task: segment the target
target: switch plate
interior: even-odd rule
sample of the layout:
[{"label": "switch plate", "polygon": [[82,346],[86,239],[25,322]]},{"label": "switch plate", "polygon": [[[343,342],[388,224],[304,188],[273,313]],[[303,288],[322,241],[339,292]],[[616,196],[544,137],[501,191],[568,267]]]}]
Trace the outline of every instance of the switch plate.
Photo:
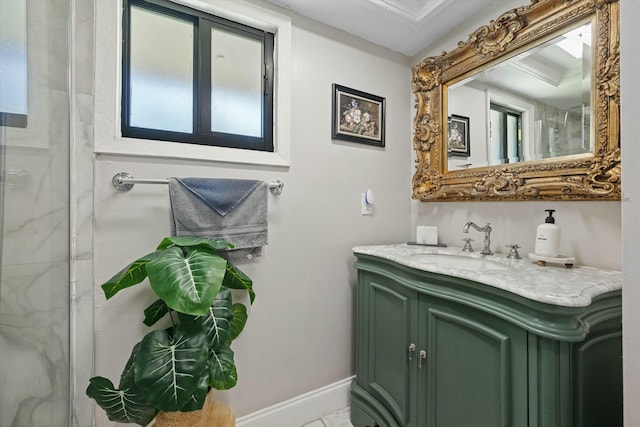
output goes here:
[{"label": "switch plate", "polygon": [[373,215],[373,204],[371,204],[367,203],[366,197],[366,193],[362,193],[361,196],[361,215]]}]

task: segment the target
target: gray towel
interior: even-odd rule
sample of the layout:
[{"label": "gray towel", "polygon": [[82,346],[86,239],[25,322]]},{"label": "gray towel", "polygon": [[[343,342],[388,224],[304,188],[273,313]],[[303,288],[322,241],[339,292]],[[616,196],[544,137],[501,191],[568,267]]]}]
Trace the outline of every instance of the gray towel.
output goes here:
[{"label": "gray towel", "polygon": [[248,180],[194,178],[169,178],[169,195],[171,207],[170,229],[173,236],[197,236],[224,240],[233,244],[235,248],[227,253],[227,258],[236,261],[262,255],[262,246],[267,244],[268,183],[262,181]]}]

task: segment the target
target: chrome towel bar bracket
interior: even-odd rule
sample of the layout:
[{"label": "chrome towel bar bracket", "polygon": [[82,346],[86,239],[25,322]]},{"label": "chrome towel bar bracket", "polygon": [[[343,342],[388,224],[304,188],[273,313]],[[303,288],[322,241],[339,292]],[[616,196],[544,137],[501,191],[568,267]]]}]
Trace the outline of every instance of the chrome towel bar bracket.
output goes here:
[{"label": "chrome towel bar bracket", "polygon": [[[115,190],[123,192],[126,192],[132,189],[136,183],[141,184],[168,184],[168,179],[137,179],[127,172],[120,172],[113,176],[112,180],[112,184]],[[280,180],[275,179],[269,183],[269,189],[272,194],[277,195],[281,194],[285,184]]]}]

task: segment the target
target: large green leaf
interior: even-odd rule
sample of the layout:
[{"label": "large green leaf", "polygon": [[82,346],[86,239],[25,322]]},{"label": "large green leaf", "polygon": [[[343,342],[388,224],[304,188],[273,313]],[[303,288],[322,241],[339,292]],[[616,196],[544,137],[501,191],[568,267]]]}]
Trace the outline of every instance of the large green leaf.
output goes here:
[{"label": "large green leaf", "polygon": [[146,264],[156,257],[157,252],[152,252],[136,260],[117,273],[101,286],[105,293],[106,299],[109,299],[119,291],[142,282],[147,277]]},{"label": "large green leaf", "polygon": [[91,398],[95,399],[96,403],[103,409],[110,420],[119,423],[135,423],[145,427],[156,416],[157,410],[151,405],[147,401],[142,393],[133,384],[121,385],[120,389],[116,389],[113,384],[109,379],[102,377],[92,377],[85,393]]},{"label": "large green leaf", "polygon": [[231,335],[231,323],[233,316],[231,291],[227,289],[222,289],[218,294],[207,314],[202,316],[192,316],[180,314],[180,318],[182,322],[194,322],[201,326],[205,331],[207,335],[207,344],[211,350],[219,348],[223,345],[228,343]]},{"label": "large green leaf", "polygon": [[252,305],[255,299],[255,294],[253,290],[252,284],[252,280],[250,278],[234,265],[228,262],[226,269],[226,273],[224,279],[223,286],[232,289],[239,289],[243,290],[246,289],[249,293],[250,301]]},{"label": "large green leaf", "polygon": [[121,374],[119,388],[123,388],[123,386],[129,386],[131,387],[135,385],[134,368],[134,363],[139,351],[141,346],[141,342],[137,342],[132,349],[130,356]]},{"label": "large green leaf", "polygon": [[171,246],[190,247],[199,246],[208,248],[215,251],[220,251],[227,250],[234,247],[234,245],[225,241],[207,238],[188,236],[173,236],[169,237],[165,237],[158,246],[157,251]]},{"label": "large green leaf", "polygon": [[155,293],[172,309],[183,313],[195,315],[206,315],[222,284],[226,269],[227,262],[221,257],[208,251],[195,249],[191,250],[173,246],[160,251],[156,257],[147,263],[146,268],[151,286]]},{"label": "large green leaf", "polygon": [[136,385],[145,395],[151,404],[155,405],[160,410],[169,412],[179,410],[187,404],[200,384],[202,375],[208,376],[206,371],[208,351],[206,344],[206,335],[201,328],[187,328],[181,323],[176,328],[173,334],[168,330],[151,332],[143,338],[139,352],[134,362],[135,380]]},{"label": "large green leaf", "polygon": [[142,343],[138,342],[133,348],[130,356],[121,375],[119,387],[116,389],[109,379],[99,377],[95,377],[90,380],[90,384],[87,390],[87,395],[95,400],[105,411],[110,420],[120,422],[127,423],[131,422],[146,426],[157,413],[156,408],[150,404],[144,395],[137,387],[134,381],[134,362]]},{"label": "large green leaf", "polygon": [[224,390],[229,389],[235,386],[237,382],[237,371],[234,362],[234,353],[227,344],[219,349],[211,351],[209,357],[209,385],[215,389],[220,390]]},{"label": "large green leaf", "polygon": [[248,316],[247,313],[247,309],[245,305],[240,303],[237,303],[232,305],[233,317],[231,324],[231,340],[235,340],[239,336],[243,329],[247,321]]},{"label": "large green leaf", "polygon": [[166,303],[162,299],[158,299],[144,310],[145,319],[143,321],[144,325],[150,326],[154,325],[157,321],[164,317],[170,310]]},{"label": "large green leaf", "polygon": [[201,409],[204,405],[209,389],[209,375],[202,375],[200,381],[196,390],[193,394],[190,400],[179,411],[186,412],[193,411]]}]

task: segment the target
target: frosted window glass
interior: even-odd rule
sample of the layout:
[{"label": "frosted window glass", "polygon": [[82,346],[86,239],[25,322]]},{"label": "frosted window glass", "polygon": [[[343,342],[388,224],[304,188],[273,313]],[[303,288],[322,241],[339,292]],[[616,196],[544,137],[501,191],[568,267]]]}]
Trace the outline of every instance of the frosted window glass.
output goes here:
[{"label": "frosted window glass", "polygon": [[212,29],[211,40],[212,51],[211,60],[212,85],[211,102],[211,131],[249,136],[262,137],[262,112],[263,92],[262,87],[263,77],[262,42],[218,29]]},{"label": "frosted window glass", "polygon": [[504,163],[505,153],[503,152],[504,140],[503,130],[504,126],[504,116],[502,113],[492,109],[490,112],[491,118],[491,138],[490,161],[491,165]]},{"label": "frosted window glass", "polygon": [[519,141],[518,117],[511,115],[507,115],[507,155],[510,162],[515,162],[519,161],[518,156],[518,139]]},{"label": "frosted window glass", "polygon": [[131,28],[130,47],[131,51],[130,102],[130,126],[188,133],[193,132],[193,46],[194,28],[192,23],[137,7],[131,7]]},{"label": "frosted window glass", "polygon": [[27,115],[27,60],[26,37],[26,0],[0,0],[0,112]]}]

